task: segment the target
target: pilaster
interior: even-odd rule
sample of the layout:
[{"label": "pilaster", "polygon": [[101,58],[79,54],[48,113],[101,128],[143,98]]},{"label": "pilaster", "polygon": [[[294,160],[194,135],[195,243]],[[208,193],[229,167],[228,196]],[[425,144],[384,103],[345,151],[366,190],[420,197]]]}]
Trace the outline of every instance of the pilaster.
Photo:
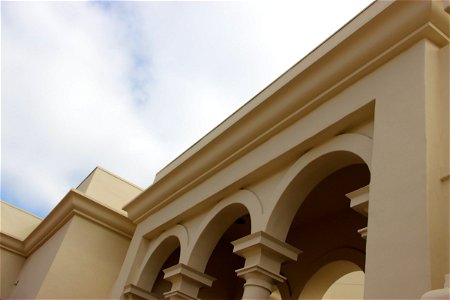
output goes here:
[{"label": "pilaster", "polygon": [[376,100],[370,190],[370,208],[368,212],[368,226],[371,235],[367,235],[364,297],[374,299],[396,298],[400,299],[419,299],[424,292],[432,289],[432,254],[430,244],[430,225],[434,221],[430,219],[429,209],[439,192],[427,183],[434,173],[427,170],[430,162],[427,157],[428,151],[426,125],[433,119],[427,119],[426,103],[436,101],[427,95],[427,81],[438,78],[431,72],[425,72],[427,62],[426,53],[430,43],[424,40],[416,43],[373,74],[373,79],[378,81],[380,87],[375,96]]}]

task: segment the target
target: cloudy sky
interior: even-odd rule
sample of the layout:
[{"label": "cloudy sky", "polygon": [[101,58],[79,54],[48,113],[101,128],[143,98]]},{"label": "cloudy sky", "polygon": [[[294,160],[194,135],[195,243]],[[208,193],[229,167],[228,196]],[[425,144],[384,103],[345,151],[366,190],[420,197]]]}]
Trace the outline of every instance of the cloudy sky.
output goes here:
[{"label": "cloudy sky", "polygon": [[279,1],[185,2],[1,2],[1,199],[44,218],[70,189],[77,186],[97,164],[144,188],[151,184],[156,172],[179,155],[371,3],[371,0],[340,0],[300,1],[292,2]]}]

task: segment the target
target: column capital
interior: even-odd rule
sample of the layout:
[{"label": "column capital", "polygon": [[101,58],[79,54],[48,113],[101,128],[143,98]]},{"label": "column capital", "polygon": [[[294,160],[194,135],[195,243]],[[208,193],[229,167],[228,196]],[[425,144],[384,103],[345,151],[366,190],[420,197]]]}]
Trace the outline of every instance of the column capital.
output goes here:
[{"label": "column capital", "polygon": [[208,286],[210,287],[215,279],[212,277],[194,269],[191,267],[181,263],[178,264],[163,270],[164,274],[164,278],[172,283],[172,287],[170,291],[164,294],[166,299],[197,299],[197,295],[200,288],[204,286]]},{"label": "column capital", "polygon": [[[264,255],[269,256],[274,260],[279,261],[280,263],[288,260],[292,260],[296,261],[298,256],[302,252],[293,246],[270,235],[262,231],[259,231],[232,242],[234,248],[233,252],[245,258],[248,260],[254,257],[260,257]],[[246,267],[248,266],[246,260]]]},{"label": "column capital", "polygon": [[236,271],[238,275],[246,280],[246,284],[250,284],[254,281],[260,283],[261,287],[268,288],[270,289],[271,284],[277,282],[282,282],[287,279],[279,274],[283,262],[290,260],[296,260],[301,251],[291,245],[279,240],[264,232],[259,231],[232,242],[234,248],[233,252],[245,258],[246,259],[244,267]]},{"label": "column capital", "polygon": [[243,299],[268,299],[271,292],[272,284],[284,282],[286,278],[280,274],[281,264],[288,260],[296,260],[301,251],[291,245],[279,240],[264,232],[260,231],[249,235],[232,242],[234,248],[233,252],[245,258],[245,264],[243,268],[236,270],[238,276],[245,279]]},{"label": "column capital", "polygon": [[153,299],[157,299],[156,297],[151,294],[151,292],[144,289],[138,286],[134,285],[130,283],[130,284],[125,285],[123,294],[125,299],[130,300],[136,300]]}]

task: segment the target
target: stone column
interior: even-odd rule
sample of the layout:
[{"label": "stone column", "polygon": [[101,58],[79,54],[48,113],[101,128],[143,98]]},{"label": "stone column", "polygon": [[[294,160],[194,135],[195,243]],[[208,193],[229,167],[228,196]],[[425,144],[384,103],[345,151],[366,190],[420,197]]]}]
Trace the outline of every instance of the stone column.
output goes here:
[{"label": "stone column", "polygon": [[180,263],[164,270],[163,271],[165,274],[164,278],[172,283],[172,287],[170,291],[165,293],[164,295],[166,299],[174,300],[187,299],[198,299],[197,296],[200,288],[204,286],[211,286],[214,278],[196,270],[184,264]]},{"label": "stone column", "polygon": [[265,233],[260,231],[247,236],[232,242],[234,246],[234,253],[238,254],[246,259],[244,267],[235,271],[238,276],[245,279],[243,299],[257,299],[259,300],[268,299],[272,291],[272,285],[287,280],[284,276],[280,275],[281,264],[286,261],[291,260],[296,260],[300,250]]}]

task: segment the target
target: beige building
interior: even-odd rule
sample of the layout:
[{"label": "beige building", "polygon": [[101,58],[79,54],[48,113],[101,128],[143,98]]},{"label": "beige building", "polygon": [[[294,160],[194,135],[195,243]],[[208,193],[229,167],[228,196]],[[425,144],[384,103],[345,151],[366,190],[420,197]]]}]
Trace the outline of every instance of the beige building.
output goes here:
[{"label": "beige building", "polygon": [[158,173],[152,185],[143,190],[100,168],[96,168],[77,188],[70,191],[43,221],[2,201],[1,209],[1,298],[217,299],[304,299],[341,298],[390,299],[448,299],[449,250],[449,71],[450,3],[439,1],[378,1],[370,6],[207,135]]}]

